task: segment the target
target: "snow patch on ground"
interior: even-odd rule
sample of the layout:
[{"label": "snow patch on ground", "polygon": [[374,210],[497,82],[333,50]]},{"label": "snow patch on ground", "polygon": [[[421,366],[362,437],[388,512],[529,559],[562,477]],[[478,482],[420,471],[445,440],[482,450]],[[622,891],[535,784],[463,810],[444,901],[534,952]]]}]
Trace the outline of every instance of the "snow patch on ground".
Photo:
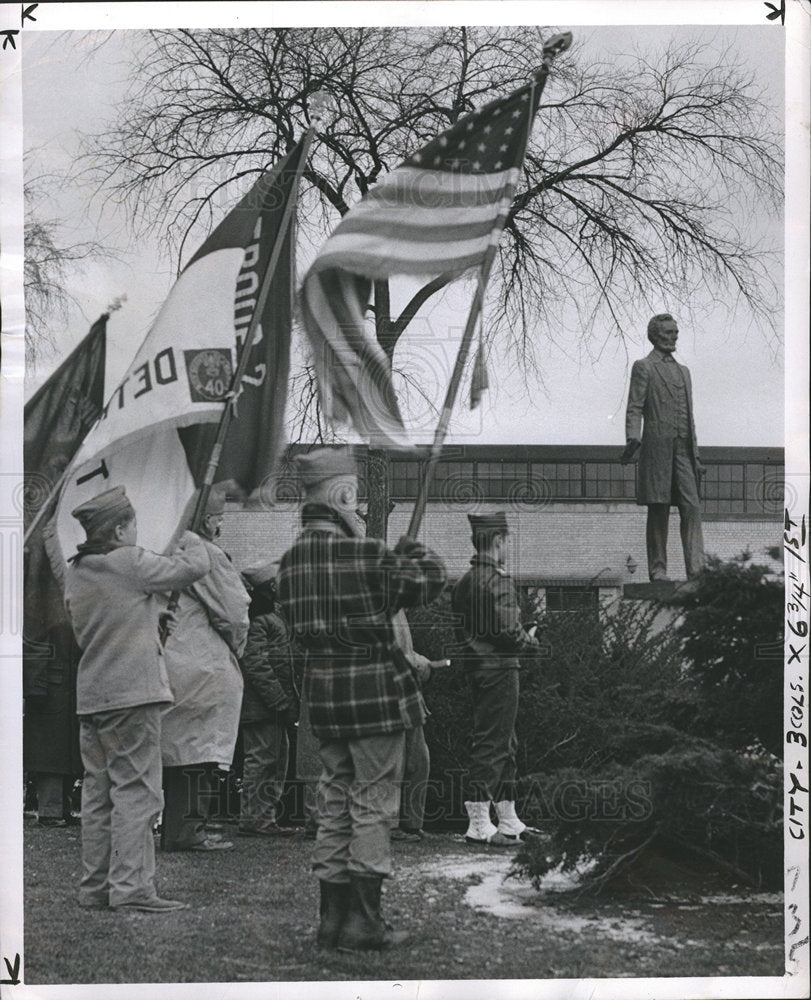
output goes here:
[{"label": "snow patch on ground", "polygon": [[[577,887],[578,873],[552,871],[540,881],[540,890],[535,890],[528,881],[516,878],[507,878],[513,859],[512,853],[471,852],[463,847],[461,851],[425,862],[409,870],[409,877],[418,877],[424,886],[424,900],[429,906],[441,892],[440,886],[432,887],[430,881],[446,879],[468,883],[464,899],[468,906],[499,918],[529,921],[541,931],[551,930],[558,934],[581,935],[585,933],[627,943],[661,943],[666,939],[650,930],[650,918],[638,913],[587,916],[565,912],[555,905],[554,895]],[[675,907],[681,910],[702,909],[709,905],[747,904],[751,906],[780,906],[783,902],[782,893],[750,893],[709,895],[680,903],[675,899],[668,902],[649,902],[651,908]],[[678,949],[688,946],[699,947],[702,943],[691,939],[676,941],[667,938],[669,946]]]},{"label": "snow patch on ground", "polygon": [[473,878],[478,880],[466,890],[465,902],[473,908],[485,911],[499,918],[531,920],[541,928],[553,928],[558,932],[582,933],[589,930],[617,940],[658,941],[658,936],[645,929],[643,919],[613,917],[609,919],[561,913],[558,909],[544,905],[544,893],[575,888],[577,881],[576,874],[553,872],[542,880],[539,892],[523,880],[506,878],[512,863],[512,857],[501,855],[490,857],[480,855],[474,858],[464,855],[446,857],[420,866],[414,872],[424,878],[447,878],[461,881]]}]

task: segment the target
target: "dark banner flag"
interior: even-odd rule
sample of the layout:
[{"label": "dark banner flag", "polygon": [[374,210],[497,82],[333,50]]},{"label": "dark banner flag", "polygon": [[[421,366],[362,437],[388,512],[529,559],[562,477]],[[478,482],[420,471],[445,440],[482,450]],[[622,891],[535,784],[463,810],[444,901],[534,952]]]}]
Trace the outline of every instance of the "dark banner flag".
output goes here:
[{"label": "dark banner flag", "polygon": [[[26,772],[74,776],[81,773],[75,719],[75,677],[79,654],[65,610],[61,585],[55,577],[45,550],[44,538],[51,529],[47,513],[25,541],[24,558],[23,692],[25,699],[24,740],[24,767]],[[104,400],[107,313],[97,319],[87,336],[24,406],[25,524],[30,523],[55,490],[62,475],[100,413]]]},{"label": "dark banner flag", "polygon": [[24,468],[26,479],[26,518],[33,515],[56,487],[61,476],[101,411],[104,401],[104,381],[106,350],[106,331],[108,316],[105,312],[93,325],[87,335],[70,355],[37,391],[24,407]]}]

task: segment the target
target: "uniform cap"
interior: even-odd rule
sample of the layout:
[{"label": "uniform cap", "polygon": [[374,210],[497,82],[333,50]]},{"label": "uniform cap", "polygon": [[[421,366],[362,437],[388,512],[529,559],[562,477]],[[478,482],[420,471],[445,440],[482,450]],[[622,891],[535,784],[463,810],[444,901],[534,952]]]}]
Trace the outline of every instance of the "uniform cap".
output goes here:
[{"label": "uniform cap", "polygon": [[247,568],[242,571],[242,575],[249,585],[255,588],[266,582],[275,578],[278,572],[279,566],[278,561],[274,561],[264,560]]},{"label": "uniform cap", "polygon": [[505,512],[495,512],[490,514],[480,515],[469,514],[468,518],[474,535],[485,533],[508,533],[509,529]]},{"label": "uniform cap", "polygon": [[81,524],[89,537],[104,528],[109,527],[130,519],[136,514],[126,494],[124,486],[116,486],[104,492],[77,506],[71,513]]},{"label": "uniform cap", "polygon": [[336,477],[357,476],[357,464],[347,449],[332,449],[322,448],[296,457],[296,465],[300,481],[305,490],[325,481]]},{"label": "uniform cap", "polygon": [[296,464],[303,491],[303,504],[319,504],[327,507],[337,515],[352,536],[359,537],[363,535],[362,523],[356,515],[358,488],[357,463],[348,448],[331,449],[323,448],[297,457]]}]

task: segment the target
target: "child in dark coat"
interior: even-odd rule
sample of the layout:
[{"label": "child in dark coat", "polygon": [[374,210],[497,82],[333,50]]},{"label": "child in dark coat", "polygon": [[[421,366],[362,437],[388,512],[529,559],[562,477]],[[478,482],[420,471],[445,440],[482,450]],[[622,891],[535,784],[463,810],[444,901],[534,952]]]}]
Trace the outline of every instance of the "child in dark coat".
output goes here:
[{"label": "child in dark coat", "polygon": [[279,825],[278,815],[289,758],[289,742],[288,727],[295,725],[298,717],[299,699],[294,680],[294,653],[289,629],[277,606],[275,576],[278,564],[266,562],[243,571],[243,576],[251,590],[250,625],[246,647],[241,661],[244,683],[241,719],[244,758],[239,833],[252,836],[290,836],[296,829]]}]

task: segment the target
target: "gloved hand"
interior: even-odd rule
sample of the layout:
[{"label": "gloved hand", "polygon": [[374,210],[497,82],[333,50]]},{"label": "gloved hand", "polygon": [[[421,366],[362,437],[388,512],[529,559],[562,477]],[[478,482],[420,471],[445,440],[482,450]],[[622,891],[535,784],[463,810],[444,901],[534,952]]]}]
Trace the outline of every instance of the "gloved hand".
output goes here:
[{"label": "gloved hand", "polygon": [[177,617],[172,611],[164,610],[159,614],[158,623],[158,633],[161,640],[162,646],[168,637],[174,633],[177,625]]},{"label": "gloved hand", "polygon": [[394,549],[395,554],[403,555],[409,558],[418,559],[423,557],[426,552],[424,545],[418,541],[406,535],[402,535],[398,541]]},{"label": "gloved hand", "polygon": [[635,438],[632,438],[627,441],[626,447],[620,456],[620,460],[621,464],[629,464],[632,460],[637,451],[641,445],[641,441]]}]

